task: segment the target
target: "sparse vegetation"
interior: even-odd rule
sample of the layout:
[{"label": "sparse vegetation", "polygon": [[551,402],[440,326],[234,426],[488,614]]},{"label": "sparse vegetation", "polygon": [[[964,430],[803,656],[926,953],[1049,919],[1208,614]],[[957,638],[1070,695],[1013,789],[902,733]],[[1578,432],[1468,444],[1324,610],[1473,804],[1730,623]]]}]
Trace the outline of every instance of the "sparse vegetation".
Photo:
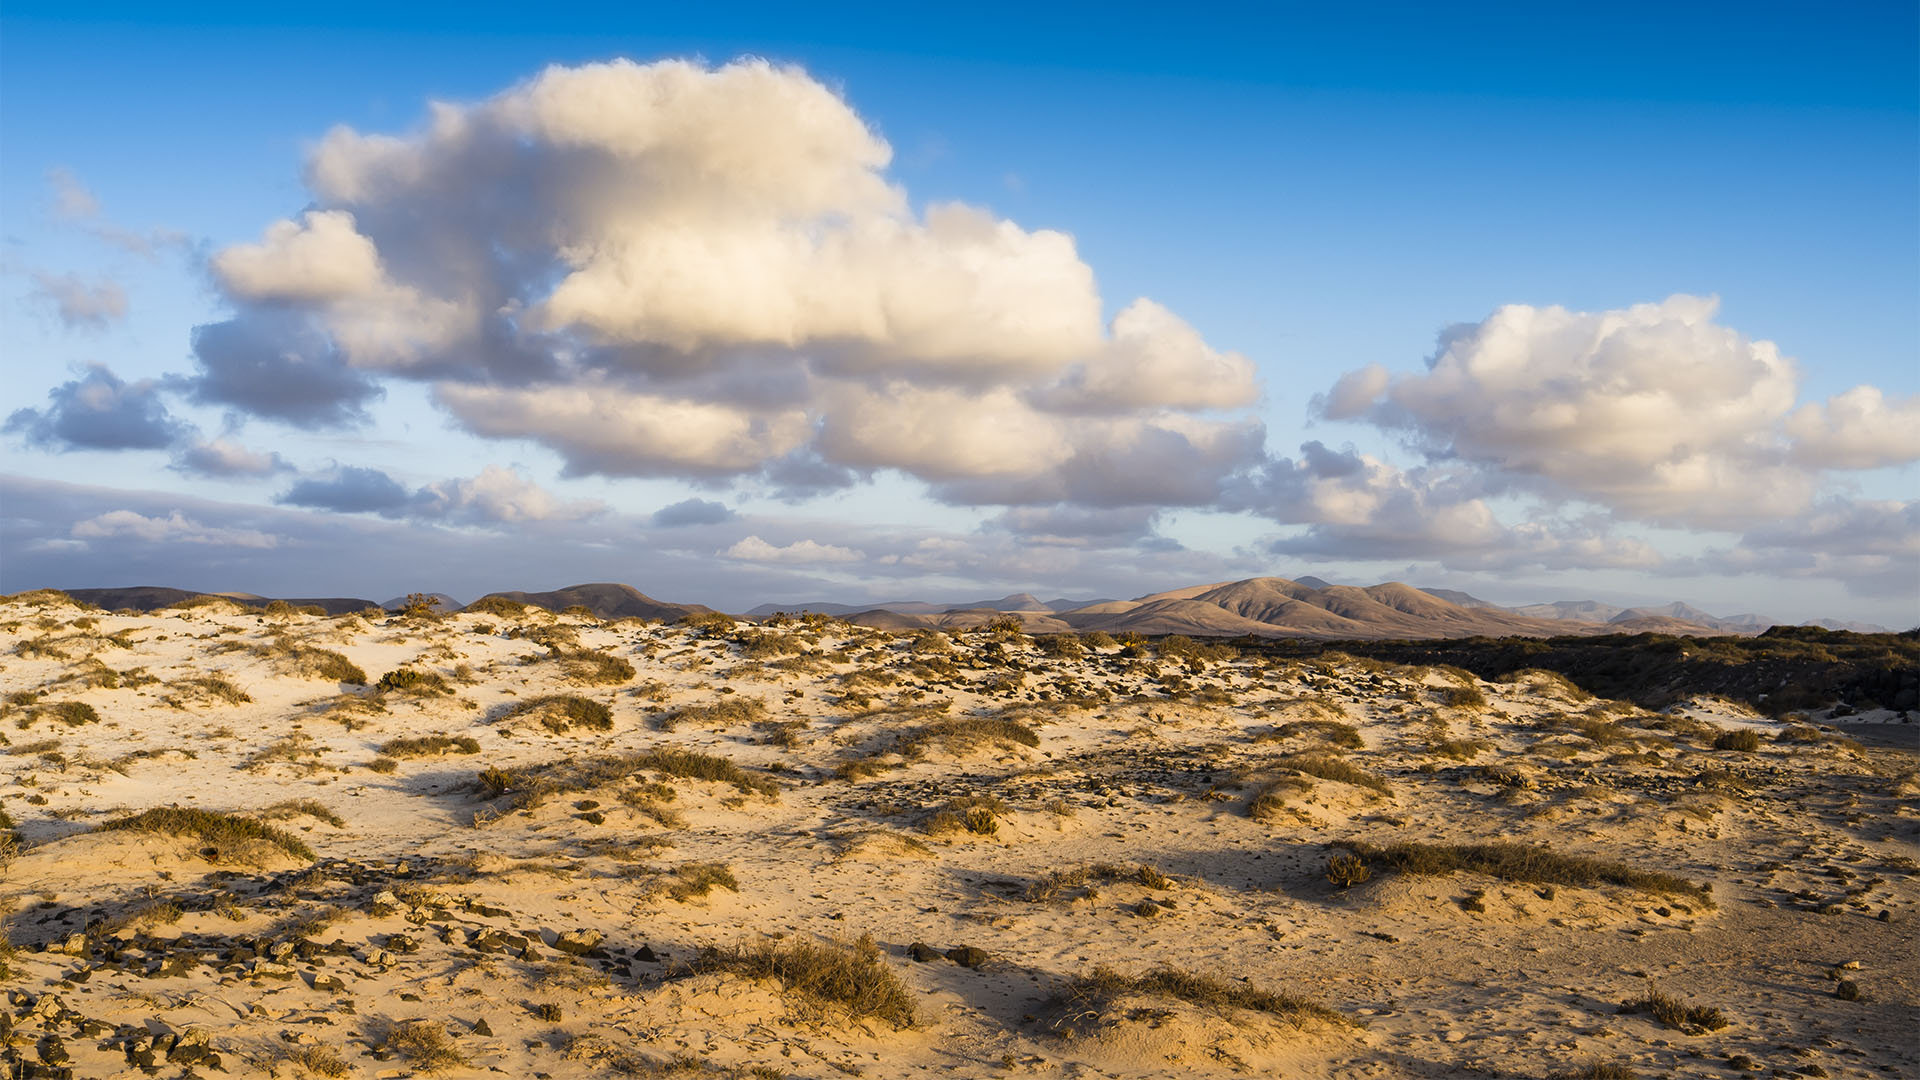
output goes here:
[{"label": "sparse vegetation", "polygon": [[1761,738],[1757,731],[1747,728],[1726,729],[1715,735],[1712,746],[1714,750],[1723,751],[1754,752],[1760,748]]},{"label": "sparse vegetation", "polygon": [[641,753],[593,756],[509,769],[489,768],[477,775],[481,796],[491,800],[511,795],[510,805],[516,809],[533,809],[555,795],[586,791],[622,781],[642,772],[652,771],[680,777],[728,783],[743,792],[773,796],[780,788],[774,780],[749,774],[725,758],[668,746]]},{"label": "sparse vegetation", "polygon": [[383,743],[378,749],[381,754],[391,758],[401,758],[444,755],[449,753],[464,754],[477,754],[481,749],[479,741],[470,736],[450,736],[442,734],[424,736],[395,738]]},{"label": "sparse vegetation", "polygon": [[1051,871],[1028,885],[1024,897],[1030,902],[1050,902],[1078,889],[1081,897],[1090,898],[1097,893],[1094,886],[1124,882],[1137,884],[1150,889],[1162,890],[1170,887],[1174,881],[1154,867],[1146,864],[1130,864],[1093,863],[1062,871]]},{"label": "sparse vegetation", "polygon": [[1352,1026],[1352,1022],[1335,1011],[1304,996],[1258,988],[1164,965],[1139,976],[1129,976],[1101,965],[1087,975],[1073,979],[1062,992],[1066,1027],[1085,1018],[1109,1014],[1118,996],[1136,994],[1170,998],[1214,1009],[1237,1009],[1268,1014],[1296,1023],[1312,1020],[1340,1026]]},{"label": "sparse vegetation", "polygon": [[541,727],[555,734],[563,734],[575,728],[597,731],[607,731],[613,728],[613,716],[610,706],[575,695],[546,695],[517,703],[500,716],[502,722],[525,719],[538,723]]}]

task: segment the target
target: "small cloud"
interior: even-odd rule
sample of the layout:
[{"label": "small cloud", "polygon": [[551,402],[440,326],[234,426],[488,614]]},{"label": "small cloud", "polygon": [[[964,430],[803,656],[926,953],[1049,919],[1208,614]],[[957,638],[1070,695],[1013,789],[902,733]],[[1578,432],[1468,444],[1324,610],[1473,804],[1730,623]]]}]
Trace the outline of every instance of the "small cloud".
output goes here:
[{"label": "small cloud", "polygon": [[103,277],[91,283],[74,274],[50,274],[36,271],[33,297],[52,305],[63,324],[70,329],[103,330],[126,317],[128,306],[126,292],[117,282]]},{"label": "small cloud", "polygon": [[728,548],[715,553],[719,556],[743,561],[784,564],[846,563],[860,561],[866,558],[864,553],[849,548],[831,545],[823,545],[807,539],[799,540],[784,546],[775,546],[756,536],[748,536]]},{"label": "small cloud", "polygon": [[0,431],[21,434],[31,444],[58,450],[86,449],[117,450],[165,448],[190,432],[188,425],[172,417],[159,397],[159,385],[152,380],[125,383],[104,366],[93,366],[82,379],[66,383],[48,392],[51,404],[45,409],[22,408],[10,415]]},{"label": "small cloud", "polygon": [[604,513],[607,506],[596,500],[561,500],[513,470],[489,465],[473,478],[451,479],[430,484],[418,490],[405,510],[387,515],[483,524],[506,524],[539,521],[574,521]]},{"label": "small cloud", "polygon": [[225,439],[217,438],[210,441],[198,442],[179,451],[170,467],[179,472],[219,478],[264,477],[293,468],[276,452],[254,451]]},{"label": "small cloud", "polygon": [[722,503],[694,498],[688,499],[659,509],[651,517],[651,522],[655,527],[669,528],[723,523],[735,517],[734,512]]},{"label": "small cloud", "polygon": [[276,497],[275,501],[283,504],[348,513],[400,511],[414,498],[402,486],[381,470],[354,466],[342,466],[334,468],[327,476],[301,479],[286,492]]},{"label": "small cloud", "polygon": [[97,217],[100,212],[100,206],[97,199],[72,171],[63,167],[56,167],[48,170],[47,181],[53,193],[53,207],[56,217],[65,220],[84,220]]},{"label": "small cloud", "polygon": [[70,535],[79,540],[129,538],[151,543],[185,543],[267,549],[278,547],[279,538],[261,531],[206,526],[173,510],[166,518],[145,516],[131,510],[116,510],[74,523]]}]

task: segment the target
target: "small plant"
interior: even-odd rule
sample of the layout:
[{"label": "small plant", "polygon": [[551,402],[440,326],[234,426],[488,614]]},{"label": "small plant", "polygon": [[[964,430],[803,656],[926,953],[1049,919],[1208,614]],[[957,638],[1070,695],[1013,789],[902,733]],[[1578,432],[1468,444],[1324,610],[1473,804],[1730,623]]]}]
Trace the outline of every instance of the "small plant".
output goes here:
[{"label": "small plant", "polygon": [[1678,999],[1650,989],[1644,996],[1622,1003],[1619,1009],[1620,1014],[1648,1014],[1664,1026],[1690,1034],[1698,1034],[1725,1029],[1730,1023],[1720,1008],[1707,1006],[1690,1006]]},{"label": "small plant", "polygon": [[351,1068],[334,1047],[323,1045],[309,1045],[295,1048],[288,1053],[288,1061],[311,1075],[333,1080],[350,1076]]},{"label": "small plant", "polygon": [[1753,729],[1743,728],[1722,730],[1714,737],[1712,745],[1714,750],[1723,751],[1753,752],[1759,749],[1761,742],[1760,734]]},{"label": "small plant", "polygon": [[385,673],[375,686],[378,692],[394,692],[423,696],[452,694],[453,690],[444,677],[435,672],[402,667]]},{"label": "small plant", "polygon": [[659,889],[669,898],[680,902],[705,897],[715,888],[723,888],[738,893],[739,887],[738,880],[726,864],[712,862],[684,864],[672,870]]},{"label": "small plant", "polygon": [[381,756],[370,761],[366,767],[372,771],[381,774],[392,774],[398,769],[398,761],[392,757]]},{"label": "small plant", "polygon": [[1366,882],[1371,879],[1372,872],[1365,860],[1352,854],[1340,853],[1329,858],[1325,873],[1327,880],[1338,888],[1344,890]]},{"label": "small plant", "polygon": [[388,1029],[383,1040],[385,1046],[405,1057],[411,1064],[425,1072],[439,1072],[469,1064],[469,1059],[458,1047],[439,1021],[417,1020],[395,1025]]}]

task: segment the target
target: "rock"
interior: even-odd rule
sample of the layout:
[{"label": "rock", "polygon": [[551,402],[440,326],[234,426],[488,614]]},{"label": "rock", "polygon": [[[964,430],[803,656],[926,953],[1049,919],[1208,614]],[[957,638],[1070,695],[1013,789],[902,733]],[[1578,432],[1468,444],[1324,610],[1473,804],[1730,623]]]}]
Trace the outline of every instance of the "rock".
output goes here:
[{"label": "rock", "polygon": [[552,946],[559,950],[576,956],[583,955],[599,946],[605,936],[597,930],[587,929],[578,929],[558,935]]},{"label": "rock", "polygon": [[948,950],[945,954],[946,958],[955,963],[969,968],[978,969],[991,958],[985,950],[972,946],[958,946]]},{"label": "rock", "polygon": [[644,944],[632,954],[635,961],[647,963],[659,963],[664,961],[665,957],[656,953],[648,944]]},{"label": "rock", "polygon": [[1851,971],[1861,969],[1861,963],[1857,960],[1849,960],[1838,965],[1838,970]]},{"label": "rock", "polygon": [[494,1033],[491,1027],[488,1023],[485,1018],[480,1018],[474,1024],[471,1030],[473,1034],[486,1037],[492,1037]]},{"label": "rock", "polygon": [[72,1059],[66,1048],[63,1040],[54,1035],[47,1035],[41,1039],[37,1046],[37,1054],[43,1063],[56,1066],[63,1065]]},{"label": "rock", "polygon": [[317,991],[337,993],[346,991],[346,984],[339,976],[330,974],[316,974],[311,980],[311,987]]},{"label": "rock", "polygon": [[916,962],[924,963],[933,961],[942,957],[942,952],[923,942],[916,942],[908,947],[909,956]]}]

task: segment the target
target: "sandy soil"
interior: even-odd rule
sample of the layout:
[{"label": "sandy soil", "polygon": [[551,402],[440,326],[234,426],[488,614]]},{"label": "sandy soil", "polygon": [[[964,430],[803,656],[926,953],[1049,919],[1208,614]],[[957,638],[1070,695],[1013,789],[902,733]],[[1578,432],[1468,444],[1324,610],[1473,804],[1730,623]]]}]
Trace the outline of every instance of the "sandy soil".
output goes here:
[{"label": "sandy soil", "polygon": [[[258,614],[221,602],[136,617],[21,599],[0,604],[0,801],[20,840],[0,875],[0,902],[11,908],[4,1052],[30,1076],[406,1076],[1345,1076],[1920,1075],[1918,764],[1909,746],[1866,747],[1819,725],[1777,723],[1720,700],[1658,714],[1588,697],[1551,675],[1487,684],[1461,672],[1342,661],[1294,665],[1103,644],[1088,652],[999,630],[900,636],[834,622],[699,628],[523,611],[417,619]],[[809,993],[796,944],[844,961],[857,1001]],[[1704,1011],[1677,1027],[1622,1006],[1652,993]],[[158,807],[198,808],[153,830],[95,828]],[[756,950],[787,965],[764,977],[726,959]],[[870,1006],[897,979],[913,1019]],[[1587,860],[1515,859],[1505,843]],[[1333,884],[1329,864],[1365,867]]]}]

